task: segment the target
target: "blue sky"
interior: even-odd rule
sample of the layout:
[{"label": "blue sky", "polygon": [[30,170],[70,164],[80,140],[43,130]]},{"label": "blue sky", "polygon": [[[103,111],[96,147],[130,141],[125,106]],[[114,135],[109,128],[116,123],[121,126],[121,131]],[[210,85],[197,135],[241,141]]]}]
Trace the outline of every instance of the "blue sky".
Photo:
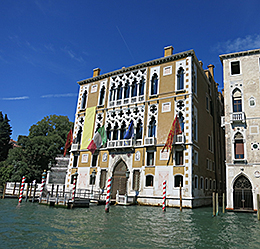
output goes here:
[{"label": "blue sky", "polygon": [[5,1],[1,0],[0,5],[0,79],[1,83],[0,100],[0,111],[8,115],[13,131],[12,138],[16,140],[19,135],[28,135],[30,127],[46,116],[52,114],[69,116],[69,120],[74,121],[78,90],[77,81],[92,77],[92,70],[97,67],[101,68],[101,73],[105,73],[163,56],[163,48],[170,45],[174,46],[174,53],[194,49],[198,59],[203,61],[205,69],[208,64],[215,64],[215,79],[222,87],[222,68],[219,58],[220,54],[256,48],[260,48],[260,17],[259,13],[260,1],[254,1],[189,1],[161,0],[103,1],[97,0],[93,1],[43,0],[29,0],[23,1],[13,0]]}]

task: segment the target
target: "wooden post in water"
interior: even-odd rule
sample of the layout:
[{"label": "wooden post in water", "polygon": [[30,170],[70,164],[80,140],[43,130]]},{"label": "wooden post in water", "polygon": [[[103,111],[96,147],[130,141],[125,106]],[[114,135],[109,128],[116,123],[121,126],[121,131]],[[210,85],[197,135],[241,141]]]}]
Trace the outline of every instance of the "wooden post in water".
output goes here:
[{"label": "wooden post in water", "polygon": [[213,211],[213,216],[216,216],[216,207],[215,196],[215,192],[212,193],[212,197]]},{"label": "wooden post in water", "polygon": [[59,186],[58,184],[56,187],[56,198],[58,196]]},{"label": "wooden post in water", "polygon": [[219,206],[218,193],[216,193],[216,215],[218,215],[219,211]]},{"label": "wooden post in water", "polygon": [[65,185],[63,185],[63,198],[65,195]]},{"label": "wooden post in water", "polygon": [[32,183],[30,183],[30,187],[29,198],[31,198],[32,188]]},{"label": "wooden post in water", "polygon": [[54,188],[54,184],[52,184],[51,195],[52,198],[53,196]]},{"label": "wooden post in water", "polygon": [[5,194],[7,185],[7,181],[4,186],[3,194],[2,199],[6,198],[5,197]]},{"label": "wooden post in water", "polygon": [[257,194],[257,216],[258,220],[260,220],[260,216],[259,203],[259,194]]},{"label": "wooden post in water", "polygon": [[25,200],[27,202],[29,191],[29,184],[28,182],[27,187]]},{"label": "wooden post in water", "polygon": [[33,203],[35,199],[36,189],[37,185],[35,180],[34,183],[34,189],[32,201]]},{"label": "wooden post in water", "polygon": [[223,205],[222,209],[224,210],[222,210],[224,214],[225,212],[225,193],[223,193],[223,200],[222,205],[223,203],[222,207]]},{"label": "wooden post in water", "polygon": [[180,212],[182,212],[182,195],[181,182],[180,183],[180,193],[179,191],[180,195]]},{"label": "wooden post in water", "polygon": [[13,194],[11,195],[15,195],[16,186],[16,182],[14,183]]}]

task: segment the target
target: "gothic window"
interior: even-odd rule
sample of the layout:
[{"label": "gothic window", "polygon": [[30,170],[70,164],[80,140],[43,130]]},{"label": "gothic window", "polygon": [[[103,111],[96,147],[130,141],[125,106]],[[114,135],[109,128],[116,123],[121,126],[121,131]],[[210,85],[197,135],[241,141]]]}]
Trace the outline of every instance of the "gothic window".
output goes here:
[{"label": "gothic window", "polygon": [[82,128],[80,125],[78,132],[77,131],[76,143],[79,144],[81,143],[82,132]]},{"label": "gothic window", "polygon": [[116,123],[113,130],[113,136],[112,140],[118,140],[118,130],[119,128],[117,123]]},{"label": "gothic window", "polygon": [[152,77],[151,84],[151,95],[153,95],[157,94],[158,82],[158,76],[155,72]]},{"label": "gothic window", "polygon": [[139,94],[140,96],[144,95],[144,91],[145,81],[143,77],[142,78],[140,81],[139,86]]},{"label": "gothic window", "polygon": [[123,93],[122,83],[120,82],[117,89],[117,100],[121,100],[122,98],[122,91]]},{"label": "gothic window", "polygon": [[175,175],[174,178],[174,187],[180,187],[180,184],[182,188],[183,186],[183,176],[181,175]]},{"label": "gothic window", "polygon": [[155,137],[156,135],[156,122],[155,117],[152,117],[149,123],[148,128],[148,137]]},{"label": "gothic window", "polygon": [[124,121],[122,125],[121,124],[120,133],[120,139],[123,139],[125,135],[126,131],[126,125]]},{"label": "gothic window", "polygon": [[129,98],[130,89],[130,85],[128,80],[125,85],[124,92],[124,98]]},{"label": "gothic window", "polygon": [[134,80],[132,84],[132,89],[131,96],[133,97],[137,96],[137,87],[136,80]]},{"label": "gothic window", "polygon": [[142,131],[143,129],[141,120],[139,120],[137,124],[136,133],[136,139],[142,139]]},{"label": "gothic window", "polygon": [[184,69],[181,67],[180,67],[177,73],[177,90],[183,90],[184,88]]},{"label": "gothic window", "polygon": [[111,124],[109,123],[106,130],[107,134],[107,139],[110,140],[111,140],[111,132],[112,134],[111,128]]},{"label": "gothic window", "polygon": [[153,175],[147,175],[146,178],[146,187],[152,187],[153,185]]},{"label": "gothic window", "polygon": [[116,88],[114,84],[113,84],[110,90],[110,101],[114,101],[115,100],[115,96]]},{"label": "gothic window", "polygon": [[235,159],[244,159],[244,146],[243,137],[241,133],[237,133],[234,138],[235,142],[234,143]]},{"label": "gothic window", "polygon": [[87,94],[87,90],[86,92],[85,90],[82,96],[81,109],[85,109],[86,107]]},{"label": "gothic window", "polygon": [[105,86],[102,86],[101,90],[100,91],[99,101],[99,105],[104,105],[105,91]]},{"label": "gothic window", "polygon": [[237,89],[233,92],[233,112],[241,112],[242,110],[242,98],[241,91]]}]

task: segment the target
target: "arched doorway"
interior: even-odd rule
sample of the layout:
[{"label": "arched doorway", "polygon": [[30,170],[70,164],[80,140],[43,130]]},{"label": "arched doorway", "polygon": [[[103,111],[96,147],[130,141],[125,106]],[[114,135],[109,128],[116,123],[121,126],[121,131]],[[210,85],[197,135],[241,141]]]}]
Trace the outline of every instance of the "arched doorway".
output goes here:
[{"label": "arched doorway", "polygon": [[252,210],[253,208],[253,203],[252,186],[248,178],[243,175],[241,175],[241,176],[237,178],[234,184],[233,194],[234,208],[236,210]]},{"label": "arched doorway", "polygon": [[127,184],[126,175],[127,167],[124,161],[120,160],[115,167],[113,173],[112,189],[111,198],[114,199],[116,198],[117,189],[118,190],[120,195],[125,195],[126,193],[126,182]]}]

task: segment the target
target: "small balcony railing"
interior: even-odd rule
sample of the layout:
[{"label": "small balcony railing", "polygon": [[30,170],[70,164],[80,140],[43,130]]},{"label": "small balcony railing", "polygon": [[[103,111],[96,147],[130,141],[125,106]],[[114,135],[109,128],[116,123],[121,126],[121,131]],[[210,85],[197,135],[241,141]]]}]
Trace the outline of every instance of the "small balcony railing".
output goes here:
[{"label": "small balcony railing", "polygon": [[113,149],[114,148],[123,148],[132,147],[133,145],[133,140],[131,139],[124,139],[122,140],[112,140],[107,142],[107,148]]},{"label": "small balcony railing", "polygon": [[154,146],[156,143],[156,138],[154,137],[146,137],[144,140],[144,145],[147,146]]},{"label": "small balcony railing", "polygon": [[185,142],[185,137],[183,133],[178,135],[177,134],[175,144],[184,144]]},{"label": "small balcony railing", "polygon": [[71,148],[72,153],[74,151],[78,151],[80,148],[80,144],[76,143],[74,144],[73,145],[72,143]]},{"label": "small balcony railing", "polygon": [[234,112],[230,114],[232,115],[231,116],[230,118],[231,122],[245,122],[245,113],[243,112]]}]

